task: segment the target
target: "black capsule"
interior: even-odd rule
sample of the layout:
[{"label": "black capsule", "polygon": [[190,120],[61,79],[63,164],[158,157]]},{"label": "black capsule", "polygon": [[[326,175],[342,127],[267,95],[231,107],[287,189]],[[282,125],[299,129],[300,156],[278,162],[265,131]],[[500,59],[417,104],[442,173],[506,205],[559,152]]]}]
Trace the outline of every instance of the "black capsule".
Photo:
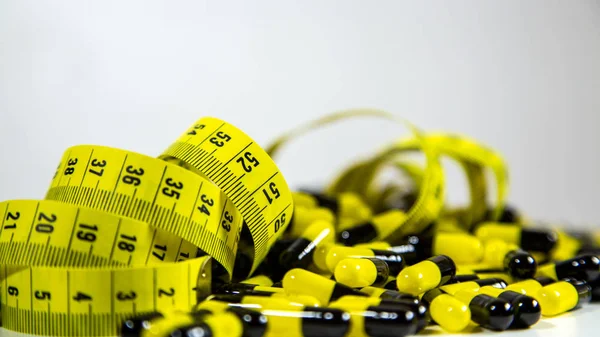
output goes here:
[{"label": "black capsule", "polygon": [[600,259],[594,255],[583,255],[575,258],[555,263],[555,270],[557,278],[564,278],[571,277],[588,282],[592,282],[600,278]]},{"label": "black capsule", "polygon": [[532,278],[536,274],[537,268],[537,263],[533,256],[527,252],[523,250],[518,249],[509,252],[505,255],[504,262],[504,268],[507,273],[517,279],[525,279]]},{"label": "black capsule", "polygon": [[377,231],[374,225],[370,222],[366,222],[361,224],[343,231],[338,234],[337,240],[341,243],[346,246],[352,246],[357,244],[364,243],[374,240],[377,236]]},{"label": "black capsule", "polygon": [[364,328],[367,336],[374,337],[380,337],[403,336],[415,334],[418,329],[418,322],[417,315],[412,310],[386,305],[368,307],[363,313],[364,321]]}]

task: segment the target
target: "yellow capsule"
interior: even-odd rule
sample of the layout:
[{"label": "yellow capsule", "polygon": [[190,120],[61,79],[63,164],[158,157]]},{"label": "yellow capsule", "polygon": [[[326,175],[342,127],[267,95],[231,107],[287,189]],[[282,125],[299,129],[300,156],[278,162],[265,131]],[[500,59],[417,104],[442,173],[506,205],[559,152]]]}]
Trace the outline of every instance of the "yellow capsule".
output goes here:
[{"label": "yellow capsule", "polygon": [[340,261],[337,265],[334,273],[336,281],[353,288],[359,288],[374,285],[376,286],[383,285],[389,276],[389,269],[387,264],[383,261],[376,258],[348,258]]},{"label": "yellow capsule", "polygon": [[319,274],[332,273],[328,268],[326,261],[326,258],[331,248],[337,245],[331,244],[326,242],[318,246],[315,250],[313,254],[313,264],[316,269],[319,273]]},{"label": "yellow capsule", "polygon": [[249,284],[253,284],[261,286],[272,286],[273,282],[268,276],[264,275],[257,275],[252,277],[240,282],[240,283]]},{"label": "yellow capsule", "polygon": [[299,237],[308,227],[311,224],[315,221],[320,220],[326,221],[330,223],[335,223],[335,217],[329,209],[321,207],[315,208],[295,207],[293,216],[290,224],[285,234],[290,237]]},{"label": "yellow capsule", "polygon": [[542,310],[542,315],[547,316],[554,316],[568,311],[587,303],[591,300],[591,287],[584,281],[579,281],[572,279],[567,279],[564,281],[559,281],[545,286],[537,292],[536,298],[540,303]]},{"label": "yellow capsule", "polygon": [[291,270],[286,273],[282,281],[284,290],[290,294],[299,294],[313,296],[324,305],[328,304],[331,301],[346,295],[353,295],[367,297],[368,295],[322,276],[302,269],[297,268]]},{"label": "yellow capsule", "polygon": [[337,197],[339,209],[338,213],[340,217],[353,219],[356,221],[364,221],[369,219],[372,215],[372,211],[359,196],[353,193],[340,193]]},{"label": "yellow capsule", "polygon": [[479,225],[475,232],[476,236],[485,243],[486,242],[492,239],[499,239],[503,241],[517,245],[526,251],[532,251],[548,253],[556,246],[557,236],[554,231],[544,229],[524,228],[516,224],[508,224],[492,223],[490,222]]},{"label": "yellow capsule", "polygon": [[308,307],[321,307],[321,302],[315,297],[310,295],[300,294],[290,294],[282,292],[283,293],[274,293],[270,298],[283,298],[290,301],[290,302],[297,303],[303,306]]},{"label": "yellow capsule", "polygon": [[302,192],[295,191],[293,192],[292,193],[292,197],[294,205],[294,207],[313,208],[314,208],[318,207],[318,203],[316,199],[312,196],[306,193]]},{"label": "yellow capsule", "polygon": [[388,242],[384,241],[372,241],[374,242],[370,242],[358,244],[353,246],[355,248],[364,248],[382,250],[386,250],[392,247]]},{"label": "yellow capsule", "polygon": [[[203,323],[209,327],[213,337],[241,337],[244,333],[244,327],[239,317],[232,313],[228,312],[224,312],[208,316],[203,319]],[[189,327],[187,331],[183,331],[183,336],[197,336],[197,330],[193,327]]]},{"label": "yellow capsule", "polygon": [[377,258],[386,262],[389,269],[389,273],[393,275],[396,274],[405,267],[403,255],[390,250],[378,250],[367,248],[362,248],[339,246],[335,246],[329,249],[325,262],[329,271],[334,272],[337,265],[341,260],[348,258],[360,258],[364,257],[371,258]]},{"label": "yellow capsule", "polygon": [[539,290],[542,289],[542,285],[537,280],[533,279],[525,280],[509,284],[506,288],[507,290],[511,290],[519,293],[534,297],[535,298]]},{"label": "yellow capsule", "polygon": [[464,330],[469,324],[471,320],[471,313],[468,305],[457,299],[445,293],[439,289],[432,289],[424,294],[421,300],[429,306],[429,313],[433,321],[437,323],[443,329],[450,332],[458,332]]},{"label": "yellow capsule", "polygon": [[481,261],[484,252],[482,243],[478,238],[472,235],[464,233],[436,233],[433,238],[433,244],[432,251],[434,255],[445,255],[449,257],[457,264],[475,263]]},{"label": "yellow capsule", "polygon": [[576,256],[578,251],[582,248],[582,244],[579,240],[563,231],[564,230],[556,230],[557,236],[557,243],[551,253],[552,260],[559,261],[570,259]]},{"label": "yellow capsule", "polygon": [[483,262],[488,265],[492,268],[499,268],[503,267],[504,262],[504,258],[507,253],[511,251],[519,248],[517,245],[509,243],[499,239],[491,239],[486,241],[484,248]]},{"label": "yellow capsule", "polygon": [[414,295],[419,295],[429,290],[444,284],[450,280],[456,274],[456,268],[453,261],[448,257],[443,255],[439,255],[405,268],[400,272],[397,278],[397,289],[402,292]]}]

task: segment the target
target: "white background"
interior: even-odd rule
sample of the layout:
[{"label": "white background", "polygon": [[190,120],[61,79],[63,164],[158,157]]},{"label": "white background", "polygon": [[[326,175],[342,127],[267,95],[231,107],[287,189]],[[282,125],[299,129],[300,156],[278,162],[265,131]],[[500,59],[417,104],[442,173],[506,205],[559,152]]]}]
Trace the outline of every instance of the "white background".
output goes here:
[{"label": "white background", "polygon": [[[352,107],[376,107],[399,114],[427,130],[449,130],[469,135],[503,152],[511,167],[511,202],[536,219],[571,222],[578,225],[595,226],[600,220],[598,201],[600,162],[600,1],[274,1],[163,1],[33,1],[1,0],[0,5],[0,147],[3,160],[0,169],[0,199],[42,198],[64,148],[80,143],[101,144],[156,155],[199,117],[212,114],[239,126],[262,145],[293,126],[332,111]],[[405,133],[385,123],[360,121],[318,132],[289,146],[278,162],[291,186],[323,184],[346,163]],[[450,171],[450,200],[461,201],[467,192],[457,170]]]}]

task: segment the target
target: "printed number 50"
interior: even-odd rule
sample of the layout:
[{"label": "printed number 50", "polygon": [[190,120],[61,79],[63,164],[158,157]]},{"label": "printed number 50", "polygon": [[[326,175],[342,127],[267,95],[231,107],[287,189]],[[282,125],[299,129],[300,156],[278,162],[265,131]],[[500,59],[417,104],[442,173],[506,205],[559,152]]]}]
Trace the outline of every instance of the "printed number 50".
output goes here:
[{"label": "printed number 50", "polygon": [[287,214],[283,213],[280,218],[281,219],[276,219],[275,222],[274,228],[274,232],[277,233],[281,227],[285,224],[286,216],[286,215]]}]

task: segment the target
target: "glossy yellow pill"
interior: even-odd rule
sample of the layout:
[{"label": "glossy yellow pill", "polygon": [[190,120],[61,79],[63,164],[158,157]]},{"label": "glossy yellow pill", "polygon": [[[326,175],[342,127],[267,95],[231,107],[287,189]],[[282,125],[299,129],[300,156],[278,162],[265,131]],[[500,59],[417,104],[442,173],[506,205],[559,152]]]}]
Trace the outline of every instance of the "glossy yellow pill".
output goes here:
[{"label": "glossy yellow pill", "polygon": [[374,258],[348,258],[340,261],[337,265],[334,273],[336,281],[353,288],[360,288],[373,285],[383,285],[389,276],[389,269],[387,265],[384,261]]},{"label": "glossy yellow pill", "polygon": [[536,297],[542,309],[542,315],[547,316],[554,316],[568,311],[572,309],[577,305],[579,296],[574,286],[564,281],[560,281],[544,287],[538,291]]},{"label": "glossy yellow pill", "polygon": [[464,330],[469,324],[471,320],[471,313],[468,305],[447,294],[441,294],[436,296],[430,304],[429,309],[430,314],[433,320],[445,330],[452,332],[458,332]]}]

